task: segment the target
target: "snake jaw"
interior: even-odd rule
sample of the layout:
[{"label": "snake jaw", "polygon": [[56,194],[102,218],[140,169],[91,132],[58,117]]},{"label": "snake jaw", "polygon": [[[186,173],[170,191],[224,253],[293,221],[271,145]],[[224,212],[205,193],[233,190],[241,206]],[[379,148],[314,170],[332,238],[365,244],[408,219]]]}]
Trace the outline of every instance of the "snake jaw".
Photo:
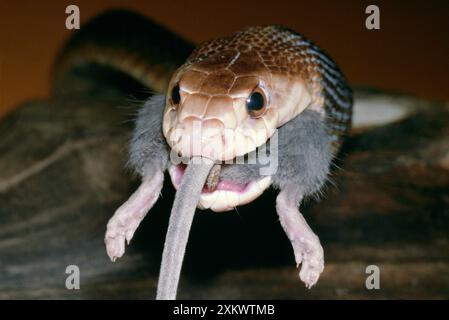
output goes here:
[{"label": "snake jaw", "polygon": [[[232,210],[237,206],[246,204],[251,202],[260,196],[271,184],[271,176],[263,176],[244,185],[240,185],[231,181],[222,181],[218,178],[220,173],[214,172],[220,170],[215,167],[221,168],[221,165],[215,165],[208,177],[213,181],[213,189],[210,189],[206,182],[200,197],[200,200],[198,204],[198,209],[209,209],[215,212],[223,212]],[[184,174],[184,166],[171,164],[168,169],[172,183],[176,190],[179,188]]]}]

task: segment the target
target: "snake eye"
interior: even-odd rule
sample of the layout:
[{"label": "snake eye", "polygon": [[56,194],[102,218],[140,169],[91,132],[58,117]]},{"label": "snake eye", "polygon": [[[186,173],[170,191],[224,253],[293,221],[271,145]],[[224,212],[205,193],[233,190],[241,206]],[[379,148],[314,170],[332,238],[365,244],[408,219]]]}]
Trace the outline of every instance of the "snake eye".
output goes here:
[{"label": "snake eye", "polygon": [[171,94],[171,99],[174,105],[175,103],[175,105],[179,104],[181,99],[180,94],[180,90],[179,85],[177,85],[173,87]]},{"label": "snake eye", "polygon": [[265,113],[267,106],[267,100],[265,95],[263,91],[259,89],[257,89],[247,98],[246,103],[246,107],[249,114],[252,118],[257,118],[261,116]]}]

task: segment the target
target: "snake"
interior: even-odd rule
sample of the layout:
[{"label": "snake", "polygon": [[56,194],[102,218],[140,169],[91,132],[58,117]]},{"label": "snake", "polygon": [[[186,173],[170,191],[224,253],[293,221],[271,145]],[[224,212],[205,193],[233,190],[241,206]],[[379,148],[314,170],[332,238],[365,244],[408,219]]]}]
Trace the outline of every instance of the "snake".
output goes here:
[{"label": "snake", "polygon": [[[303,198],[320,190],[327,178],[332,161],[338,153],[351,125],[353,97],[345,77],[333,59],[311,40],[291,29],[280,25],[252,26],[227,36],[203,42],[196,47],[146,18],[135,13],[120,10],[104,13],[85,26],[69,40],[57,61],[55,83],[63,83],[62,79],[74,70],[94,64],[120,71],[156,93],[148,99],[139,113],[130,146],[130,164],[142,178],[142,185],[116,212],[109,222],[105,239],[108,253],[113,261],[124,254],[124,240],[130,241],[141,220],[157,199],[162,186],[163,172],[167,170],[177,193],[171,216],[165,245],[158,291],[158,299],[175,299],[180,270],[195,207],[221,212],[252,202],[271,186],[280,189],[276,204],[281,223],[292,244],[297,265],[302,264],[300,276],[308,288],[315,284],[324,267],[323,251],[318,239],[308,226],[298,208]],[[237,165],[235,160],[253,155],[274,141],[274,137],[281,140],[279,173],[264,175],[254,173],[261,165]]]}]

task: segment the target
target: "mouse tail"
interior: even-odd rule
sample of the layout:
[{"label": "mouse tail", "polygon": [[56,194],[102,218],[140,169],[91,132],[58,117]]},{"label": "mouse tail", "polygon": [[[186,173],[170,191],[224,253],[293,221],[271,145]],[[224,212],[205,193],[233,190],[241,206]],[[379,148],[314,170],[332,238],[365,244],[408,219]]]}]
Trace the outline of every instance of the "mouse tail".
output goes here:
[{"label": "mouse tail", "polygon": [[213,160],[199,157],[193,157],[190,161],[186,169],[180,186],[176,194],[170,217],[163,253],[156,298],[158,300],[175,300],[184,256],[189,234],[193,220],[194,214],[205,182],[214,164]]}]

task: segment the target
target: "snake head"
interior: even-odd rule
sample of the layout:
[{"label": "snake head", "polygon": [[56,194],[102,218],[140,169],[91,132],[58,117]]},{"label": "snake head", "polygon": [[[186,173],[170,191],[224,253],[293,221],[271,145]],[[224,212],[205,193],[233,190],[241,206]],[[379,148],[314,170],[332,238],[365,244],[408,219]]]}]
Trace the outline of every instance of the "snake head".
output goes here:
[{"label": "snake head", "polygon": [[290,87],[288,74],[281,74],[276,85],[272,85],[274,75],[257,53],[249,50],[243,52],[236,49],[230,49],[203,57],[198,52],[175,72],[169,84],[163,122],[163,133],[168,143],[173,150],[183,157],[202,156],[218,161],[226,161],[248,153],[265,143],[271,136],[280,124],[280,118],[289,107],[281,105],[285,102],[282,96]]},{"label": "snake head", "polygon": [[[302,59],[286,46],[276,46],[283,49],[275,52],[272,35],[277,29],[261,27],[250,32],[259,33],[260,37],[248,36],[248,31],[223,39],[215,40],[201,45],[173,75],[168,86],[162,126],[164,136],[172,151],[172,155],[176,154],[182,158],[205,157],[220,163],[233,163],[234,158],[245,156],[264,144],[273,136],[278,128],[295,117],[311,104],[313,89],[304,75],[308,75],[309,68],[303,68]],[[238,185],[221,175],[222,180],[207,179],[216,181],[213,190],[204,190],[199,204],[199,208],[209,208],[215,211],[226,211],[256,199],[271,183],[271,176],[259,176],[243,185]],[[177,189],[183,176],[183,167],[173,164],[169,169],[173,184]]]}]

